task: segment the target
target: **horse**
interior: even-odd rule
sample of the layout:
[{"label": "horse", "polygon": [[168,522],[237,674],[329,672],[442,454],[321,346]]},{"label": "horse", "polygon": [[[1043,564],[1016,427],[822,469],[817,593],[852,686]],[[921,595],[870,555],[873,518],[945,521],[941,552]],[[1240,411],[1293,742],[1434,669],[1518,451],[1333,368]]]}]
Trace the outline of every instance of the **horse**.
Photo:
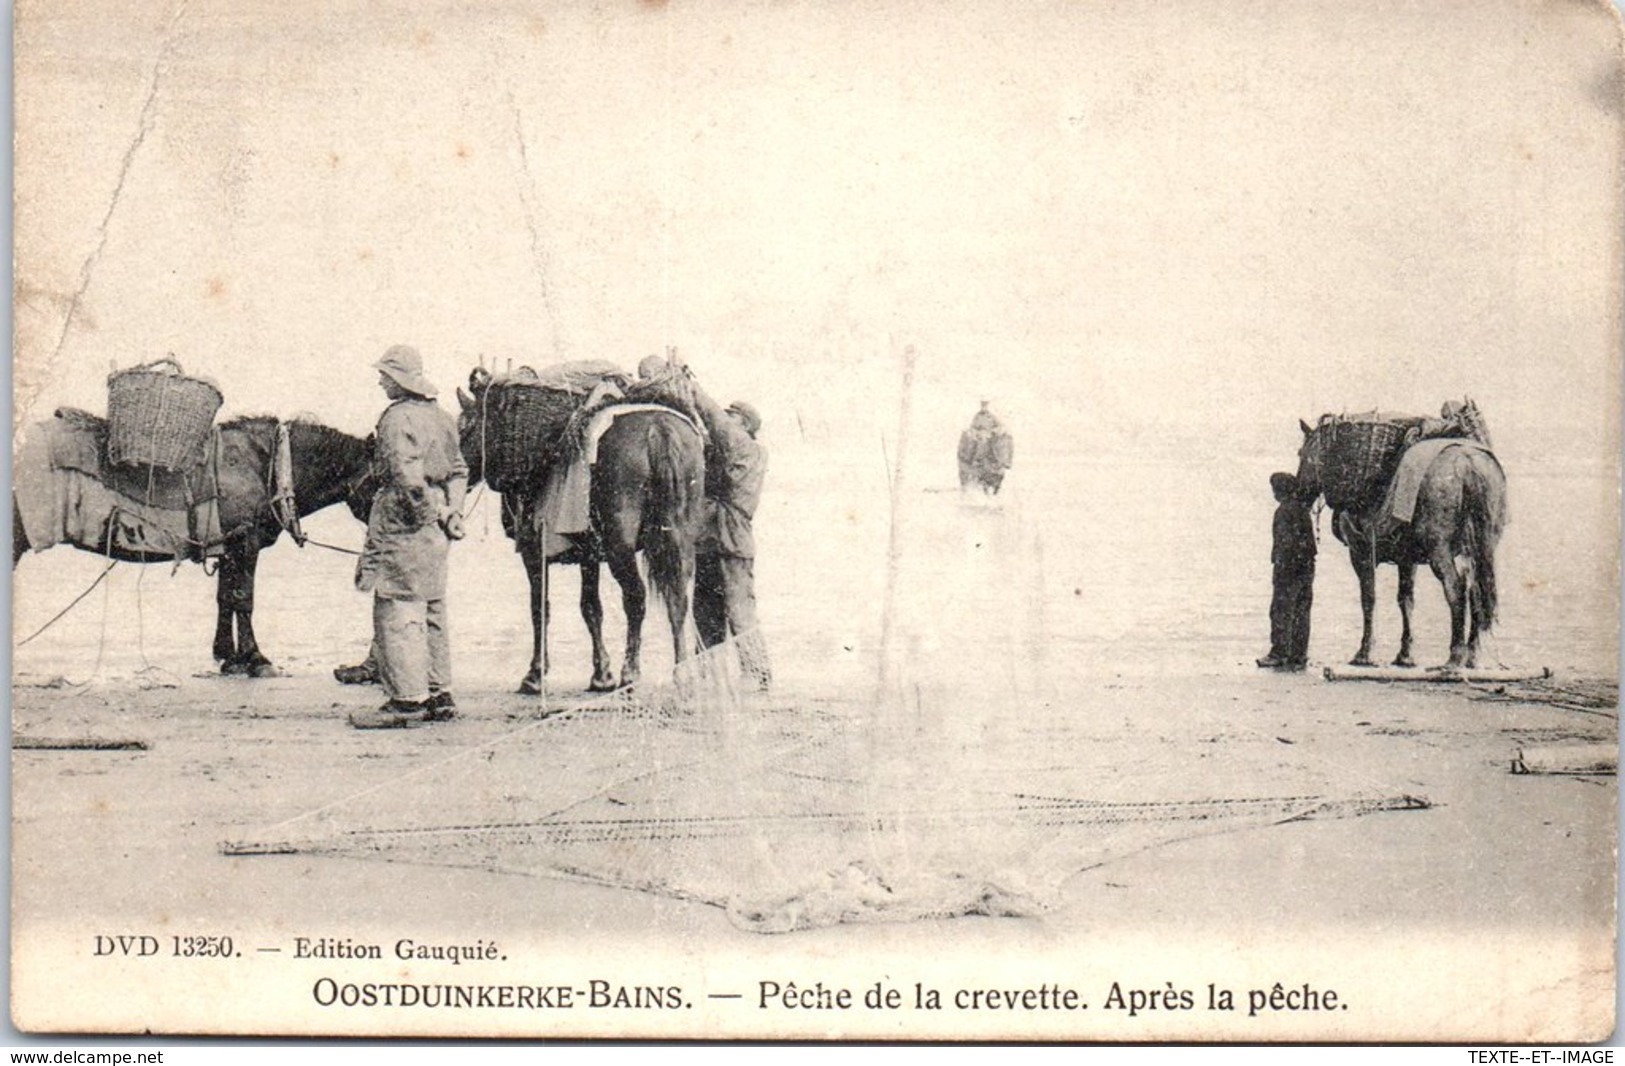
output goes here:
[{"label": "horse", "polygon": [[[1507,518],[1505,474],[1491,452],[1477,447],[1447,448],[1431,462],[1422,477],[1412,520],[1406,523],[1388,512],[1386,493],[1377,493],[1378,501],[1360,511],[1342,510],[1334,512],[1334,532],[1347,547],[1359,583],[1363,620],[1362,640],[1351,665],[1371,666],[1376,567],[1384,562],[1397,565],[1399,572],[1398,602],[1402,620],[1401,646],[1393,665],[1413,667],[1411,618],[1416,566],[1426,563],[1440,582],[1451,613],[1450,653],[1446,670],[1476,667],[1480,635],[1492,629],[1498,606],[1494,555]],[[1304,439],[1300,450],[1298,476],[1307,490],[1319,495],[1332,458],[1326,454],[1330,419],[1324,417],[1315,429],[1300,421]]]},{"label": "horse", "polygon": [[[541,695],[547,670],[548,564],[579,564],[581,575],[580,609],[592,642],[593,672],[588,691],[605,692],[635,684],[640,676],[641,632],[649,593],[635,559],[641,549],[647,558],[651,583],[665,605],[678,663],[693,653],[687,626],[695,571],[695,546],[703,517],[704,437],[676,411],[639,410],[618,416],[598,441],[590,483],[590,529],[586,535],[568,537],[568,547],[550,553],[545,538],[528,529],[547,469],[545,456],[536,455],[534,476],[501,492],[504,531],[517,545],[528,579],[533,637],[531,664],[517,691],[527,695]],[[470,374],[468,394],[459,388],[459,436],[472,487],[484,478],[485,397],[493,378],[478,368]],[[602,632],[603,611],[599,594],[600,566],[606,562],[619,585],[628,629],[619,681],[614,676]]]},{"label": "horse", "polygon": [[[214,471],[222,535],[218,543],[189,545],[198,553],[218,548],[217,623],[212,650],[224,674],[260,678],[277,676],[278,671],[258,646],[252,623],[257,562],[260,551],[271,546],[296,520],[339,502],[352,503],[371,467],[372,444],[314,421],[296,420],[287,423],[293,495],[291,507],[276,505],[275,457],[278,449],[278,419],[253,415],[219,425],[218,463]],[[175,562],[179,548],[171,552],[135,550],[112,543],[110,528],[97,543],[74,542],[74,546],[119,562]],[[13,497],[13,570],[30,546],[14,490]],[[105,439],[106,420],[81,414],[77,417]],[[51,477],[65,472],[50,470]]]}]

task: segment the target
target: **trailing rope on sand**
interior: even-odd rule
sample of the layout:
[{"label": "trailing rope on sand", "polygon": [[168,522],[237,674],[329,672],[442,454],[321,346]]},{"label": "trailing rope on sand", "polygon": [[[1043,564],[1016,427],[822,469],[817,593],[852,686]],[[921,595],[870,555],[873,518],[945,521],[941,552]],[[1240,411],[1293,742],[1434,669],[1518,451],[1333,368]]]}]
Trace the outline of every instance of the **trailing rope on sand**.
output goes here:
[{"label": "trailing rope on sand", "polygon": [[16,643],[18,648],[26,645],[41,635],[65,616],[97,587],[118,564],[118,560],[110,560],[97,577],[75,598],[47,622],[26,638]]}]

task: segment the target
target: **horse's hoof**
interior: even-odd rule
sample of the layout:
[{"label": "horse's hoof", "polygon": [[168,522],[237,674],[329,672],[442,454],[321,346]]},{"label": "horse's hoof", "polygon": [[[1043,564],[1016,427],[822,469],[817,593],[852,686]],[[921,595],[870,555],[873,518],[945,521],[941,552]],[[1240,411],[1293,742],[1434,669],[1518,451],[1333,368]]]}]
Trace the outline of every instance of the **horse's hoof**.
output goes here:
[{"label": "horse's hoof", "polygon": [[603,680],[595,678],[591,681],[587,690],[588,692],[601,694],[617,691],[621,686],[617,685],[613,680]]},{"label": "horse's hoof", "polygon": [[1402,668],[1414,668],[1416,664],[1410,657],[1404,656],[1400,656],[1395,659],[1391,665]]},{"label": "horse's hoof", "polygon": [[248,669],[249,676],[257,679],[276,678],[286,676],[284,672],[269,661],[252,664]]},{"label": "horse's hoof", "polygon": [[1374,665],[1368,656],[1358,656],[1348,662],[1350,666],[1361,667],[1370,667]]},{"label": "horse's hoof", "polygon": [[225,676],[247,676],[250,672],[250,665],[240,660],[227,660],[221,664],[220,673]]},{"label": "horse's hoof", "polygon": [[533,696],[543,695],[544,690],[544,686],[542,682],[527,676],[521,683],[517,690],[518,694]]}]

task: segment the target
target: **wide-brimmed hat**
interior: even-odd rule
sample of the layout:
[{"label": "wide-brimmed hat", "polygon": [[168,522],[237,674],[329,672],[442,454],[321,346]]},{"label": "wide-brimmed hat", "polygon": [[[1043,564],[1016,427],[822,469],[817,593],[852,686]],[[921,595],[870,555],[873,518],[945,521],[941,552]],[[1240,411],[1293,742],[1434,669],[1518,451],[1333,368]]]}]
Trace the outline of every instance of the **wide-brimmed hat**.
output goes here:
[{"label": "wide-brimmed hat", "polygon": [[415,348],[404,345],[395,345],[388,349],[382,358],[374,364],[375,368],[386,374],[405,390],[426,399],[434,399],[437,395],[436,387],[423,375],[423,363],[421,355]]},{"label": "wide-brimmed hat", "polygon": [[755,436],[761,428],[762,418],[754,406],[744,401],[733,401],[726,410],[741,419],[748,433]]}]

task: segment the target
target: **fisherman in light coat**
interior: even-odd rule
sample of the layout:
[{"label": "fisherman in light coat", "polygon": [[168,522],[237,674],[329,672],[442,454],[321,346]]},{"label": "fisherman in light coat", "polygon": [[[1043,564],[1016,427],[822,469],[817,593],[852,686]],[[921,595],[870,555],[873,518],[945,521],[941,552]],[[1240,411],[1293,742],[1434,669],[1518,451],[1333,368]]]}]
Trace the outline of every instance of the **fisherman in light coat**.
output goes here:
[{"label": "fisherman in light coat", "polygon": [[467,487],[468,468],[460,452],[456,421],[435,402],[436,389],[424,376],[421,355],[413,348],[395,345],[376,363],[381,387],[392,402],[381,415],[375,433],[374,474],[380,483],[370,511],[366,547],[356,571],[356,587],[374,595],[374,644],[379,676],[389,699],[377,712],[352,714],[350,722],[358,728],[392,728],[454,716],[446,600],[446,583],[450,541],[464,536],[461,512]]}]

